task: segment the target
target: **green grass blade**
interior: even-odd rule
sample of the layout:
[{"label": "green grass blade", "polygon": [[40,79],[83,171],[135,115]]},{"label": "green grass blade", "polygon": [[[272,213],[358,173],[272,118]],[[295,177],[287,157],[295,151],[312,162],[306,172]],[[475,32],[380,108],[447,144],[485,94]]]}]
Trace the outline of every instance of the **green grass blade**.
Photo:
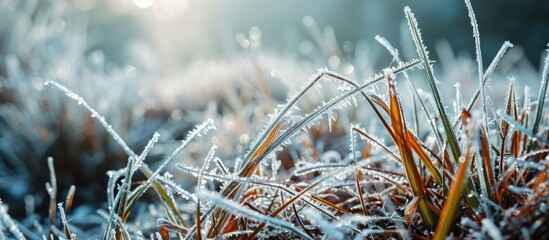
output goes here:
[{"label": "green grass blade", "polygon": [[[544,67],[543,69],[541,83],[540,89],[538,97],[538,104],[536,109],[536,113],[534,123],[532,129],[532,133],[536,135],[539,129],[539,125],[542,118],[543,109],[547,90],[548,84],[548,80],[547,80],[549,72],[549,43],[547,51],[548,53],[545,59]],[[529,149],[530,147],[531,149],[531,143],[530,145]]]},{"label": "green grass blade", "polygon": [[[416,49],[423,62],[424,69],[428,77],[429,82],[442,123],[447,137],[448,144],[450,147],[453,159],[457,162],[461,154],[460,148],[457,139],[447,115],[438,90],[436,79],[433,72],[433,68],[429,60],[427,50],[422,41],[416,18],[409,7],[405,7],[404,11],[413,37],[414,42],[416,45]],[[478,206],[478,201],[472,197],[467,197],[470,195],[466,193],[466,199],[474,209]],[[473,188],[471,180],[467,180],[466,188],[467,192],[471,192]]]},{"label": "green grass blade", "polygon": [[441,98],[438,89],[436,79],[434,75],[432,66],[428,56],[428,53],[425,47],[421,38],[421,34],[419,29],[417,25],[417,21],[414,15],[409,7],[405,7],[404,11],[411,31],[416,48],[418,54],[423,62],[423,67],[428,77],[430,88],[431,88],[436,105],[438,111],[446,134],[448,143],[452,152],[452,156],[456,162],[461,155],[460,150],[457,139],[449,120],[447,115]]},{"label": "green grass blade", "polygon": [[[484,125],[488,129],[489,125],[488,124],[486,104],[486,100],[484,87],[485,85],[485,81],[483,81],[483,75],[484,68],[483,70],[482,54],[480,44],[480,34],[479,32],[475,14],[472,7],[470,0],[464,0],[467,7],[470,20],[471,20],[471,25],[473,28],[473,34],[475,41],[475,47],[478,77],[482,107],[483,113],[482,117]],[[488,134],[488,130],[486,133]]]}]

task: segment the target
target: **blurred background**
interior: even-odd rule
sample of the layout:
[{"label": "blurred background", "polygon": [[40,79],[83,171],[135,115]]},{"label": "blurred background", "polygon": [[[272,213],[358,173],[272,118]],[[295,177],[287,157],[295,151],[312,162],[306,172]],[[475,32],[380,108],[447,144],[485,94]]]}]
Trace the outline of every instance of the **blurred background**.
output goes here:
[{"label": "blurred background", "polygon": [[[30,216],[36,212],[46,216],[48,198],[43,185],[49,178],[45,158],[53,156],[58,174],[59,200],[64,197],[70,184],[76,185],[75,203],[99,206],[105,201],[106,172],[125,166],[127,157],[104,129],[80,106],[68,100],[64,94],[44,86],[45,80],[56,80],[79,94],[101,113],[135,152],[141,151],[155,130],[163,133],[158,146],[147,161],[154,165],[166,153],[170,152],[193,126],[207,118],[213,118],[219,128],[215,137],[201,140],[206,144],[191,144],[180,160],[195,166],[213,143],[220,146],[219,153],[231,161],[245,152],[253,136],[263,128],[267,114],[320,68],[325,66],[353,79],[362,80],[390,65],[391,57],[373,38],[379,33],[400,49],[405,60],[416,58],[415,49],[411,42],[402,8],[408,5],[415,14],[432,59],[436,60],[440,81],[449,83],[442,91],[454,95],[453,84],[459,81],[464,85],[465,98],[477,86],[472,29],[463,1],[447,0],[384,0],[341,1],[319,0],[286,1],[246,0],[237,1],[179,0],[0,0],[0,199],[10,206],[10,214],[16,217]],[[549,40],[549,1],[531,0],[510,0],[488,1],[472,0],[473,6],[478,20],[485,68],[489,63],[505,40],[516,44],[502,60],[492,80],[503,84],[492,84],[495,101],[502,98],[511,71],[521,84],[525,82],[539,84],[539,67]],[[327,137],[325,150],[347,149],[347,142],[333,140],[345,135],[346,128]],[[319,98],[309,101],[311,110],[320,102]],[[95,212],[89,208],[82,213]]]},{"label": "blurred background", "polygon": [[[296,50],[307,51],[307,41],[309,34],[303,23],[304,16],[311,16],[320,27],[330,26],[342,48],[345,42],[355,44],[361,41],[374,42],[373,37],[378,34],[384,36],[395,45],[399,43],[401,35],[400,25],[404,21],[403,7],[409,5],[416,15],[423,33],[424,40],[431,48],[442,39],[447,40],[455,52],[473,52],[474,44],[470,22],[463,1],[441,0],[336,1],[323,0],[289,1],[256,1],[252,0],[234,1],[153,0],[107,1],[79,0],[74,2],[75,7],[82,9],[89,22],[89,49],[102,49],[111,59],[120,62],[126,62],[128,57],[124,53],[135,44],[146,44],[152,49],[163,74],[170,74],[194,59],[201,58],[209,59],[229,56],[239,49],[235,39],[240,32],[247,35],[249,30],[255,26],[262,30],[262,48],[279,53],[295,50],[295,46],[302,46]],[[532,0],[503,0],[498,2],[478,1],[471,1],[477,16],[485,61],[491,60],[503,42],[507,40],[518,46],[522,46],[526,56],[535,66],[539,65],[541,54],[549,41],[549,2]]]}]

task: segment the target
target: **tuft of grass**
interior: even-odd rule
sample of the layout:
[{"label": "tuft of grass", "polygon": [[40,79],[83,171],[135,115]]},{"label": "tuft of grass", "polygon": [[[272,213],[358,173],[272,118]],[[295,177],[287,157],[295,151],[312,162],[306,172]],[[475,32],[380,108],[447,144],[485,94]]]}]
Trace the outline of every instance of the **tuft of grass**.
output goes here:
[{"label": "tuft of grass", "polygon": [[[534,238],[546,236],[549,220],[547,213],[549,169],[547,159],[549,145],[543,107],[547,88],[548,56],[543,69],[537,108],[531,120],[530,96],[517,94],[515,81],[511,80],[503,106],[488,103],[486,90],[498,64],[511,44],[506,41],[487,69],[483,69],[480,35],[471,3],[465,0],[473,29],[478,75],[478,85],[467,106],[462,106],[461,88],[457,90],[455,121],[446,111],[441,88],[450,84],[438,82],[427,50],[422,40],[419,25],[410,8],[403,9],[419,59],[403,60],[388,40],[378,36],[376,40],[387,49],[393,60],[387,68],[367,79],[351,74],[342,75],[322,67],[291,97],[285,101],[274,97],[277,93],[265,78],[264,66],[254,63],[252,68],[260,74],[251,77],[262,82],[250,90],[249,99],[242,100],[229,90],[220,110],[215,103],[197,117],[203,121],[174,143],[170,126],[164,126],[147,133],[148,142],[140,146],[141,154],[137,154],[122,124],[113,124],[117,117],[96,109],[96,104],[57,81],[46,81],[42,93],[50,93],[50,87],[72,100],[91,115],[89,120],[103,129],[118,146],[123,164],[109,171],[105,191],[106,202],[97,212],[100,217],[96,228],[69,222],[71,215],[79,215],[75,196],[86,190],[71,184],[63,203],[58,203],[59,195],[65,193],[59,167],[55,150],[47,160],[50,181],[46,184],[49,201],[47,218],[34,215],[21,222],[14,221],[8,214],[7,206],[0,203],[1,225],[9,231],[0,231],[0,237],[23,239],[56,238],[146,239],[200,239],[204,238],[239,239],[299,238],[303,239],[424,238]],[[342,66],[361,67],[344,57],[331,29],[321,30],[311,17],[305,17],[304,23],[323,54],[344,60]],[[427,81],[430,92],[417,89],[418,81]],[[155,150],[164,153],[159,163],[151,160]],[[494,113],[495,127],[490,126],[489,113]],[[425,74],[418,73],[414,68],[422,68]],[[90,223],[96,214],[88,214]],[[249,129],[245,135],[239,129]],[[48,99],[44,108],[54,100]],[[402,78],[408,83],[399,85]],[[479,102],[479,111],[473,108]],[[524,104],[516,102],[522,97]]]}]

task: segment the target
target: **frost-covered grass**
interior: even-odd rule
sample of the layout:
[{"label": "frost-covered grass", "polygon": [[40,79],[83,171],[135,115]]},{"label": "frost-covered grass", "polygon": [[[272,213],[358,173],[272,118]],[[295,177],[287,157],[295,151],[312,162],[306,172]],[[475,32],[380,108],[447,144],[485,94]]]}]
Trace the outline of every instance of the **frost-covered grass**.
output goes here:
[{"label": "frost-covered grass", "polygon": [[[141,82],[125,82],[133,77],[131,68],[104,71],[99,53],[91,53],[91,63],[83,61],[83,48],[67,48],[76,61],[64,61],[61,67],[35,63],[52,61],[47,53],[30,59],[16,48],[7,48],[1,84],[7,97],[1,99],[1,162],[3,198],[24,197],[25,216],[11,217],[8,205],[0,203],[0,238],[37,239],[56,237],[70,239],[215,239],[293,238],[312,239],[414,238],[536,238],[548,234],[548,144],[547,113],[544,109],[549,67],[549,55],[545,60],[541,75],[512,67],[516,63],[505,59],[506,52],[513,55],[511,43],[505,42],[487,69],[483,69],[481,40],[471,3],[466,0],[476,46],[476,60],[454,58],[441,52],[442,66],[435,66],[421,38],[420,24],[409,7],[403,8],[410,40],[416,51],[403,54],[412,58],[403,61],[398,49],[381,36],[375,38],[393,59],[374,75],[372,59],[362,59],[369,51],[357,47],[353,57],[344,57],[330,31],[312,36],[328,59],[311,62],[328,65],[314,72],[309,67],[293,68],[283,63],[302,64],[300,59],[274,57],[255,48],[223,64],[201,63],[185,72],[187,77],[202,80],[198,85],[209,90],[191,105],[188,97],[197,94],[199,87],[190,83],[155,87],[161,93],[170,88],[183,97],[168,96],[169,105],[175,110],[155,113],[166,117],[149,117],[152,107],[135,99],[147,97],[122,87],[140,88]],[[33,44],[38,52],[49,41],[61,41],[62,37],[42,35]],[[31,16],[33,6],[22,4],[9,14],[21,17]],[[498,83],[490,95],[491,79],[506,78],[510,79],[502,94]],[[448,81],[457,70],[461,70],[463,88]],[[25,187],[22,193],[7,183],[8,179],[19,179]],[[321,32],[309,16],[303,22],[314,33]],[[85,184],[71,179],[92,170],[102,175],[83,175]],[[65,75],[59,76],[59,69],[74,71],[69,76],[83,77],[76,81]],[[534,97],[523,82],[540,91]],[[96,84],[90,94],[81,84]],[[181,130],[182,123],[197,123],[191,128]],[[476,73],[467,71],[459,64],[477,68]],[[229,84],[218,87],[219,81],[235,78]],[[9,33],[15,30],[3,25],[2,31]],[[51,10],[41,10],[47,14],[64,14]],[[32,185],[36,178],[41,181],[39,188]],[[304,74],[310,74],[308,81],[301,79]]]}]

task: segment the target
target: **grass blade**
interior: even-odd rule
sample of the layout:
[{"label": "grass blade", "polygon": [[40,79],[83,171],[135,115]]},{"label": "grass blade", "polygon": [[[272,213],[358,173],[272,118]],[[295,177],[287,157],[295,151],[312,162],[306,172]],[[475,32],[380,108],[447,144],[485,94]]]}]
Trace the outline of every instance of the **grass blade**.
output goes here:
[{"label": "grass blade", "polygon": [[362,174],[358,169],[356,165],[356,142],[354,133],[354,129],[356,129],[356,127],[351,126],[350,134],[351,140],[351,151],[355,176],[355,182],[357,190],[357,192],[361,205],[363,214],[367,216],[367,212],[365,202],[363,197],[363,193],[362,188],[360,183]]},{"label": "grass blade", "polygon": [[450,229],[454,222],[454,218],[460,202],[461,200],[461,195],[464,184],[466,180],[466,172],[468,171],[470,159],[469,157],[461,157],[459,162],[460,164],[457,174],[451,188],[448,196],[445,203],[440,217],[440,221],[437,226],[433,239],[438,240],[442,240],[446,238]]},{"label": "grass blade", "polygon": [[254,171],[255,170],[258,163],[259,162],[257,157],[265,151],[271,145],[278,135],[281,129],[283,123],[277,122],[270,132],[268,132],[267,136],[257,149],[256,151],[251,154],[251,163],[253,164],[247,164],[244,168],[243,166],[242,171],[239,175],[247,177],[251,176]]},{"label": "grass blade", "polygon": [[[499,129],[500,131],[500,138],[502,139],[500,149],[500,153],[498,165],[497,169],[498,171],[498,176],[502,174],[505,170],[505,166],[504,159],[506,147],[506,141],[509,136],[509,129],[510,131],[509,124],[505,121],[501,121]],[[505,107],[505,111],[507,115],[513,115],[516,121],[518,116],[516,102],[514,86],[514,80],[512,77],[509,87],[507,95],[507,99]],[[515,148],[511,151],[515,153]]]},{"label": "grass blade", "polygon": [[[438,90],[437,83],[431,63],[428,57],[428,53],[422,41],[416,18],[409,7],[405,7],[404,11],[410,28],[417,51],[423,62],[423,66],[428,78],[429,82],[435,101],[443,127],[447,137],[447,141],[451,151],[454,161],[457,162],[461,154],[457,138],[450,123]],[[475,209],[478,205],[478,200],[475,199],[466,194],[466,198],[470,205]],[[471,181],[467,179],[466,188],[467,192],[471,192],[473,188]]]},{"label": "grass blade", "polygon": [[57,184],[56,176],[52,157],[48,157],[47,161],[50,177],[50,182],[46,182],[46,188],[50,198],[49,215],[49,234],[52,235],[55,221],[56,212],[56,208]]},{"label": "grass blade", "polygon": [[391,112],[390,116],[394,134],[395,136],[395,142],[399,149],[401,155],[401,159],[404,166],[407,178],[412,188],[414,195],[420,199],[419,206],[419,210],[422,218],[426,226],[430,228],[434,227],[437,220],[435,214],[427,205],[425,201],[429,201],[424,188],[424,183],[418,170],[413,157],[411,149],[408,145],[408,142],[406,132],[407,131],[405,119],[402,113],[402,109],[398,97],[393,81],[394,76],[391,71],[386,74],[389,87],[390,107]]},{"label": "grass blade", "polygon": [[[549,63],[549,43],[548,45],[548,49],[546,50],[548,53],[545,59],[545,61],[543,69],[541,82],[540,89],[538,97],[538,101],[534,122],[532,128],[532,132],[533,134],[537,134],[540,122],[542,118],[543,109],[547,90],[548,85]],[[531,141],[529,145],[529,150],[531,149],[532,145]]]},{"label": "grass blade", "polygon": [[[431,175],[434,177],[435,181],[442,186],[444,186],[442,179],[442,176],[440,172],[434,165],[431,160],[425,152],[422,147],[419,141],[408,128],[406,132],[408,143],[410,143],[410,146],[419,157],[421,161],[425,164]],[[352,129],[354,130],[363,136],[367,138],[375,143],[380,146],[387,152],[393,156],[396,157],[389,149],[382,144],[377,141],[364,132],[359,129]],[[380,98],[376,97],[372,97],[375,103],[379,105],[383,109],[390,115],[391,114],[389,108]],[[392,139],[395,140],[395,133],[388,127],[388,132]],[[399,160],[398,156],[396,159]]]},{"label": "grass blade", "polygon": [[168,238],[165,239],[169,239],[169,235],[167,232],[168,231],[175,232],[180,234],[183,235],[187,234],[187,229],[183,227],[179,226],[168,220],[164,219],[158,219],[157,222],[159,229],[162,229],[166,231],[166,233],[167,234],[160,233],[164,236]]},{"label": "grass blade", "polygon": [[[482,106],[483,113],[482,117],[484,125],[487,129],[489,128],[488,121],[485,92],[484,88],[485,84],[485,81],[483,81],[483,75],[484,77],[483,70],[482,55],[480,43],[480,34],[478,30],[478,26],[475,14],[472,7],[470,0],[465,0],[465,3],[468,10],[468,14],[471,21],[471,25],[473,28],[473,34],[475,41],[475,46],[476,58],[479,82],[480,94]],[[488,134],[488,131],[485,133]]]},{"label": "grass blade", "polygon": [[[480,156],[477,160],[477,169],[480,169],[479,177],[481,188],[485,196],[490,200],[494,200],[494,193],[496,188],[495,179],[493,168],[491,163],[490,154],[490,150],[488,137],[485,126],[480,126],[479,131]],[[490,216],[489,208],[485,208],[487,215]]]},{"label": "grass blade", "polygon": [[200,208],[200,200],[198,200],[196,207],[196,212],[197,210],[196,217],[196,238],[197,240],[201,240],[202,239],[201,226],[201,221],[200,217],[201,213]]},{"label": "grass blade", "polygon": [[450,147],[454,161],[457,161],[461,155],[457,139],[450,123],[437,87],[437,81],[435,77],[433,72],[433,68],[429,59],[427,50],[422,41],[420,31],[418,27],[417,21],[414,16],[409,7],[405,7],[404,11],[411,31],[418,55],[419,55],[423,63],[423,67],[428,77],[429,82],[439,115],[441,119],[447,138],[448,143]]},{"label": "grass blade", "polygon": [[57,205],[59,209],[62,222],[64,230],[65,235],[67,240],[71,240],[74,239],[74,235],[72,234],[71,233],[69,228],[67,219],[63,207],[63,203],[58,203]]},{"label": "grass blade", "polygon": [[408,129],[406,132],[407,136],[407,140],[413,150],[418,156],[420,160],[427,168],[429,172],[436,182],[442,186],[445,186],[440,171],[436,168],[427,154],[423,149],[423,148],[420,144],[418,139],[414,136],[412,132]]},{"label": "grass blade", "polygon": [[68,192],[66,197],[65,208],[67,212],[70,212],[72,205],[74,197],[75,191],[75,186],[73,185],[71,185]]},{"label": "grass blade", "polygon": [[549,145],[549,141],[540,136],[537,135],[533,133],[533,132],[523,125],[515,120],[514,119],[513,117],[506,114],[500,110],[497,112],[503,119],[503,120],[508,122],[510,126],[514,128],[515,130],[519,131],[524,134],[524,135],[541,143],[545,145]]},{"label": "grass blade", "polygon": [[[483,85],[487,82],[490,76],[491,76],[497,65],[505,53],[508,48],[513,47],[513,43],[512,45],[509,41],[506,41],[501,47],[500,49],[488,67],[487,71],[484,73],[483,80]],[[466,108],[467,112],[471,112],[475,104],[479,97],[480,93],[480,85],[476,90]],[[461,115],[454,121],[453,126],[455,128],[457,128],[458,124],[459,124],[461,119]]]}]

